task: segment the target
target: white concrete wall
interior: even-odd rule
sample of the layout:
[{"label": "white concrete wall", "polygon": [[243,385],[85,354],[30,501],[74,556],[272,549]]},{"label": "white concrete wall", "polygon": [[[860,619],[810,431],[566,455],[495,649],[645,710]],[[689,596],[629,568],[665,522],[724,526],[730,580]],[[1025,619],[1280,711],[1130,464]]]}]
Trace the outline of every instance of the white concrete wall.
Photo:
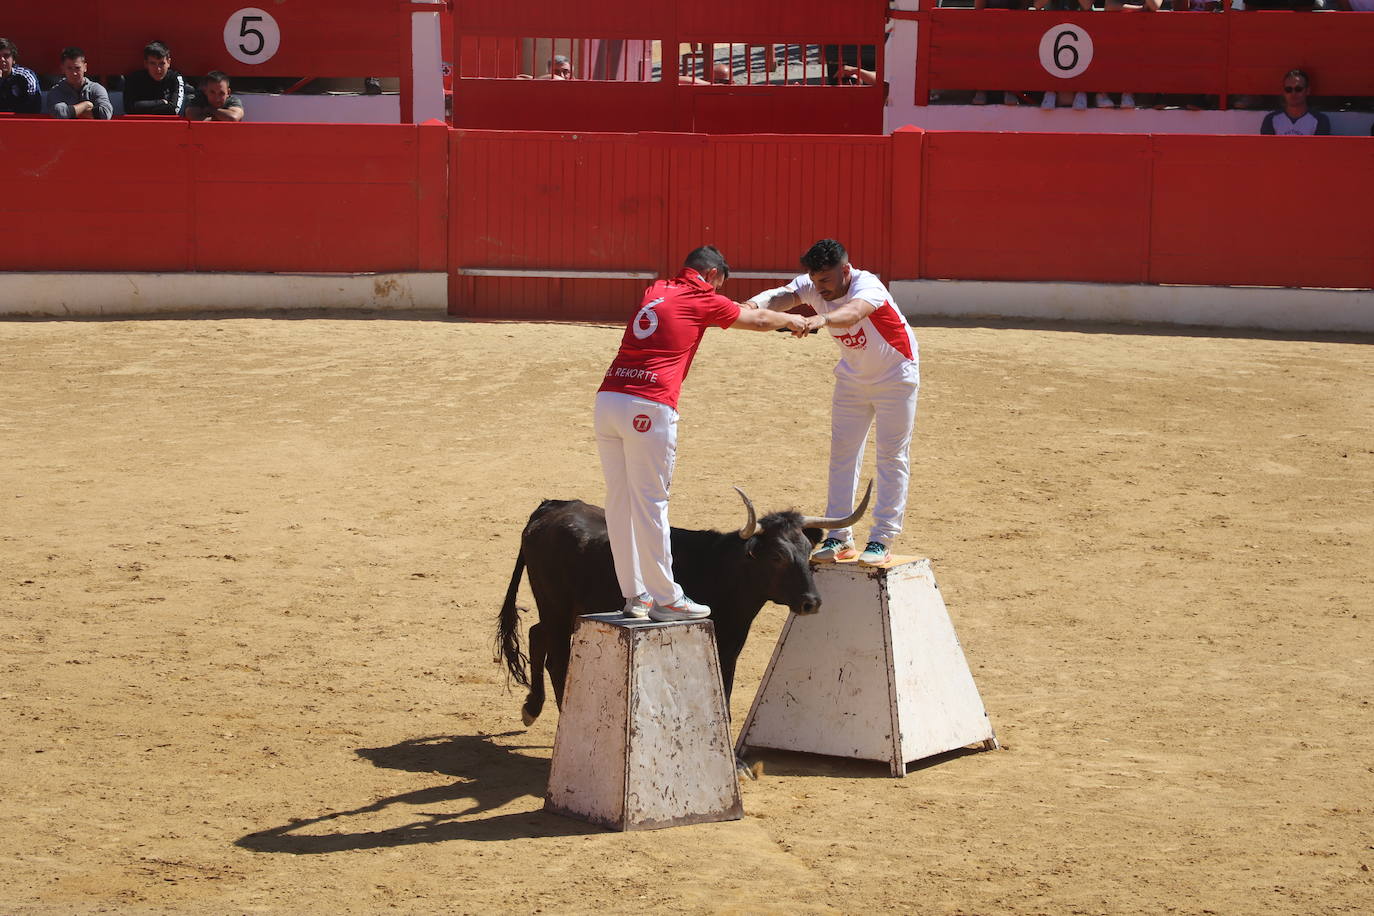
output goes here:
[{"label": "white concrete wall", "polygon": [[441,273],[333,274],[155,273],[26,273],[0,272],[0,317],[81,317],[168,314],[210,311],[255,311],[305,309],[357,310],[447,310],[447,274]]},{"label": "white concrete wall", "polygon": [[917,280],[890,282],[890,288],[903,312],[910,316],[977,317],[1013,317],[1046,320],[1095,321],[1115,323],[1164,323],[1177,325],[1235,327],[1293,331],[1329,331],[1374,333],[1374,291],[1245,287],[1215,287],[965,281]]},{"label": "white concrete wall", "polygon": [[[1081,111],[1066,108],[1044,111],[1037,106],[990,104],[983,106],[898,104],[895,98],[886,110],[885,126],[888,133],[905,125],[944,131],[998,131],[1063,133],[1204,134],[1257,135],[1266,111],[1204,111],[1136,109],[1089,109]],[[1334,135],[1369,137],[1374,113],[1360,112],[1328,112]]]}]

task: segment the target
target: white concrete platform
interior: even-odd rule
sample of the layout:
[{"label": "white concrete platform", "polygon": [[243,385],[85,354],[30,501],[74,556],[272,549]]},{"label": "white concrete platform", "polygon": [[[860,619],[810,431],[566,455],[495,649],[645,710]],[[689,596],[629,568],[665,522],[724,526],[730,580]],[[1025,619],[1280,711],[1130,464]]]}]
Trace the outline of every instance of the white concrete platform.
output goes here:
[{"label": "white concrete platform", "polygon": [[617,613],[579,617],[573,633],[570,660],[546,797],[545,809],[614,829],[629,831],[737,819],[743,816],[713,626],[709,620],[675,623],[625,619]]},{"label": "white concrete platform", "polygon": [[888,762],[893,776],[905,776],[907,763],[975,744],[996,748],[995,736],[927,559],[896,556],[884,566],[864,567],[852,561],[815,565],[815,579],[824,604],[817,615],[789,616],[737,741],[738,753],[765,748]]}]

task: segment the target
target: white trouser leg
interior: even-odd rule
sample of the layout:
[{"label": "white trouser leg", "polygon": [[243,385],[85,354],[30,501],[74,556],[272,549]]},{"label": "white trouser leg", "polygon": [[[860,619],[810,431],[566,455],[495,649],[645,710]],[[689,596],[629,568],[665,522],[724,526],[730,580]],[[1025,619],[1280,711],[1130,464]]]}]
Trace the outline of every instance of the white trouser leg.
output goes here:
[{"label": "white trouser leg", "polygon": [[677,412],[666,405],[614,392],[600,392],[597,396],[595,416],[596,435],[607,485],[607,525],[618,579],[623,595],[628,598],[645,591],[662,604],[676,603],[682,593],[673,579],[668,512],[669,491],[675,461]]},{"label": "white trouser leg", "polygon": [[909,447],[913,429],[919,386],[916,381],[898,379],[870,389],[870,398],[876,413],[875,450],[877,482],[870,539],[890,546],[902,530],[909,485]]},{"label": "white trouser leg", "polygon": [[[874,418],[874,409],[863,389],[852,382],[837,377],[832,399],[832,431],[826,515],[830,517],[847,516],[852,512],[867,435]],[[847,540],[852,537],[852,528],[832,529],[827,536]]]}]

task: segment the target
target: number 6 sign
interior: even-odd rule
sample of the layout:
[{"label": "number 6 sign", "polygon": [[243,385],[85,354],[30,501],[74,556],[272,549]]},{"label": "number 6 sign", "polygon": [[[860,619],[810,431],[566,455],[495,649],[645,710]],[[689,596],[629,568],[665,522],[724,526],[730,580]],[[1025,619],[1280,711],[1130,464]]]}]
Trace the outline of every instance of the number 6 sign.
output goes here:
[{"label": "number 6 sign", "polygon": [[1051,75],[1066,79],[1080,75],[1087,69],[1093,58],[1093,40],[1083,28],[1062,22],[1045,32],[1039,44],[1039,55],[1042,66]]},{"label": "number 6 sign", "polygon": [[276,54],[280,45],[280,30],[276,21],[268,12],[258,8],[243,8],[233,13],[226,23],[223,34],[226,50],[236,60],[242,63],[252,65],[264,63]]}]

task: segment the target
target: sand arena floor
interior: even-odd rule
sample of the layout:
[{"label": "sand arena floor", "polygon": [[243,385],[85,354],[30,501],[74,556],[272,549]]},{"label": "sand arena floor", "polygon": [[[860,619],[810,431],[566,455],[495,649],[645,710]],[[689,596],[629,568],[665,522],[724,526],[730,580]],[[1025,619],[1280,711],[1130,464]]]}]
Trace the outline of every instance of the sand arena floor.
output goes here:
[{"label": "sand arena floor", "polygon": [[[893,781],[883,765],[765,754],[765,778],[743,785],[746,820],[646,834],[613,834],[540,811],[556,714],[525,731],[490,646],[524,518],[543,496],[602,498],[590,426],[592,393],[620,335],[615,327],[310,317],[0,322],[0,838],[0,910],[7,913],[762,912],[1367,914],[1374,899],[1374,574],[1374,348],[1368,338],[1288,339],[1081,326],[1019,328],[961,323],[919,328],[924,374],[910,511],[899,551],[930,556],[1004,750],[947,758]],[[743,485],[761,508],[822,509],[832,345],[823,339],[711,331],[686,388],[673,520],[684,527],[735,527],[743,520],[730,484]],[[785,615],[768,605],[742,658],[733,714],[741,721]]]}]

